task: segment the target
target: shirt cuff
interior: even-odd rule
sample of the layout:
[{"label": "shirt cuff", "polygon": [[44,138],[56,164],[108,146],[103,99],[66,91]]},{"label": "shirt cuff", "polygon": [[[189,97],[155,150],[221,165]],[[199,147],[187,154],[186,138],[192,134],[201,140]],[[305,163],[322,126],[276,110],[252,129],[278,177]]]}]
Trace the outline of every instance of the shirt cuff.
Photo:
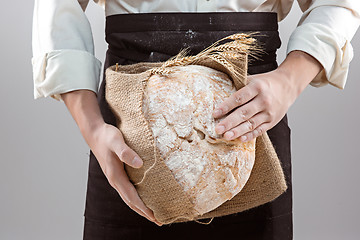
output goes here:
[{"label": "shirt cuff", "polygon": [[344,89],[348,73],[349,65],[353,57],[353,49],[351,43],[341,35],[332,30],[327,26],[317,23],[307,23],[297,27],[290,37],[287,49],[287,54],[295,50],[303,51],[309,54],[319,61],[323,65],[323,70],[314,78],[310,84],[313,86],[318,87],[325,85],[329,83],[337,88]]},{"label": "shirt cuff", "polygon": [[85,89],[91,90],[97,94],[100,78],[100,74],[102,63],[93,55],[87,51],[68,49],[62,49],[60,50],[54,50],[43,55],[39,56],[33,56],[32,60],[34,88],[34,99],[36,99],[49,96],[59,101],[63,101],[60,94],[74,90]]}]

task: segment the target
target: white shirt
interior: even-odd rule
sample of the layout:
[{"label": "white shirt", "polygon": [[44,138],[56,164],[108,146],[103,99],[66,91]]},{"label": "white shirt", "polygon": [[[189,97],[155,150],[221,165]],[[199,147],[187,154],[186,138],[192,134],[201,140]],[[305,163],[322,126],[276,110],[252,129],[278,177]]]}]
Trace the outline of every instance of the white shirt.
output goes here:
[{"label": "white shirt", "polygon": [[[62,100],[59,94],[78,89],[88,89],[97,93],[100,79],[101,63],[94,55],[94,47],[91,27],[84,12],[89,0],[35,0],[33,20],[33,59],[34,99],[50,96],[58,100]],[[304,51],[316,58],[323,65],[323,71],[310,83],[314,86],[321,86],[329,83],[339,88],[344,88],[347,77],[349,64],[353,56],[353,50],[350,42],[360,24],[360,0],[297,0],[303,13],[298,26],[293,32],[288,42],[287,53],[296,50]],[[106,16],[123,13],[174,12],[277,12],[279,22],[287,16],[294,0],[93,0],[104,8]]]}]

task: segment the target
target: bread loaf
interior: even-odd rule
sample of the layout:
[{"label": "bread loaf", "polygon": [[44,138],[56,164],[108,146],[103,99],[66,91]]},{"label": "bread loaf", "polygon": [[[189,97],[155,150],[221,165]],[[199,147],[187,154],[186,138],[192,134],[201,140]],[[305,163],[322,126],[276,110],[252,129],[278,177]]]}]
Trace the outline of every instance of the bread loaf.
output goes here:
[{"label": "bread loaf", "polygon": [[212,112],[224,99],[247,84],[247,74],[248,54],[256,55],[260,50],[251,35],[239,33],[221,39],[194,56],[187,56],[187,50],[181,50],[179,54],[163,62],[143,62],[121,66],[114,65],[105,70],[105,97],[116,119],[116,125],[122,133],[126,144],[140,156],[144,163],[142,168],[133,168],[128,165],[124,166],[127,174],[145,205],[153,211],[156,219],[163,224],[196,220],[223,216],[244,211],[272,201],[283,193],[287,187],[280,161],[266,131],[257,138],[255,151],[255,140],[245,143],[236,140],[227,142],[214,132],[214,127],[222,119],[213,119]]},{"label": "bread loaf", "polygon": [[166,165],[170,169],[176,180],[181,186],[189,197],[194,205],[195,210],[201,215],[214,209],[240,192],[249,178],[255,159],[255,140],[245,143],[237,139],[228,142],[215,132],[215,125],[222,119],[213,119],[212,113],[216,106],[233,93],[236,89],[229,77],[224,73],[208,67],[197,65],[169,67],[171,73],[166,75],[152,75],[147,82],[145,89],[142,110],[152,132],[157,147]]}]

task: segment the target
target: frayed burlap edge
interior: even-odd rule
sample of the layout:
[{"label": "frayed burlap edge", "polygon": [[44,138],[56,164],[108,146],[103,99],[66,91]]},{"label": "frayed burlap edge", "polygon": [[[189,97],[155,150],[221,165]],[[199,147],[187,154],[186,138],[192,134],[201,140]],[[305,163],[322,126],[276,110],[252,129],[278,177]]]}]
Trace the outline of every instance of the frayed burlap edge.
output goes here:
[{"label": "frayed burlap edge", "polygon": [[[106,82],[105,95],[111,109],[114,113],[117,119],[117,126],[123,134],[124,139],[128,146],[132,149],[143,159],[144,163],[143,168],[137,169],[124,165],[129,178],[135,185],[139,195],[143,201],[154,213],[157,220],[164,224],[171,223],[180,218],[192,220],[198,214],[194,209],[193,205],[190,200],[165,164],[155,144],[154,138],[148,124],[142,111],[142,102],[145,85],[150,76],[150,72],[142,72],[143,67],[149,68],[149,63],[145,64],[140,63],[136,66],[130,67],[129,73],[123,73],[115,72],[111,66],[106,71]],[[133,73],[133,69],[140,70],[138,74]],[[147,173],[144,179],[145,171]]]}]

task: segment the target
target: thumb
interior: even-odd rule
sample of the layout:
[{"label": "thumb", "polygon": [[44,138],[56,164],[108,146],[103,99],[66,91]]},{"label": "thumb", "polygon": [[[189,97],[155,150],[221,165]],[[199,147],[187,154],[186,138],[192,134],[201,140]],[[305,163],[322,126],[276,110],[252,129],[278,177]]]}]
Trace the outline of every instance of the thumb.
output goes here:
[{"label": "thumb", "polygon": [[130,166],[135,168],[139,168],[142,167],[143,163],[142,159],[138,156],[138,154],[127,145],[124,140],[122,136],[121,135],[119,141],[113,141],[113,149],[114,153],[118,156],[121,161]]}]

